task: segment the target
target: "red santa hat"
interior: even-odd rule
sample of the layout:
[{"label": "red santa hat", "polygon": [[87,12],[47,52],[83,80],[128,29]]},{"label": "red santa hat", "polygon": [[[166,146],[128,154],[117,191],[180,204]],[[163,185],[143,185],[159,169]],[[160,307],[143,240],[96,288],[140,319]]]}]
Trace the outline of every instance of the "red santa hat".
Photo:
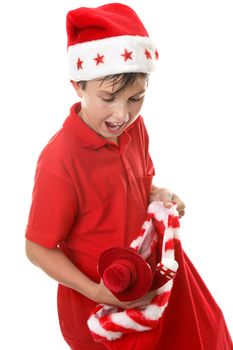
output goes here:
[{"label": "red santa hat", "polygon": [[111,3],[95,8],[82,7],[68,12],[67,17],[68,53],[70,75],[70,79],[75,81],[90,80],[114,74],[118,74],[128,72],[137,72],[148,73],[154,70],[156,61],[158,58],[158,52],[153,42],[150,38],[142,22],[133,9],[120,3]]}]

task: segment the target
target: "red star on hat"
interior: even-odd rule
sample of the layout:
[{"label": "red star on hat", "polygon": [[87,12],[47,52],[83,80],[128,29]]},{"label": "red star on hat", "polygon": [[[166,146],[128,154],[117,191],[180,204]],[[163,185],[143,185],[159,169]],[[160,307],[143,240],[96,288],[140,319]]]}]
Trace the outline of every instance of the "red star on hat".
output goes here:
[{"label": "red star on hat", "polygon": [[105,55],[101,55],[98,53],[96,58],[93,59],[96,61],[96,65],[99,65],[101,63],[105,63],[103,62],[104,56]]},{"label": "red star on hat", "polygon": [[83,69],[82,65],[83,63],[83,62],[79,57],[78,59],[77,66],[78,70]]},{"label": "red star on hat", "polygon": [[152,59],[151,53],[150,53],[146,48],[144,53],[147,59]]},{"label": "red star on hat", "polygon": [[124,61],[127,61],[128,59],[132,60],[133,59],[132,56],[133,51],[131,51],[129,52],[126,48],[123,54],[120,55],[124,57]]}]

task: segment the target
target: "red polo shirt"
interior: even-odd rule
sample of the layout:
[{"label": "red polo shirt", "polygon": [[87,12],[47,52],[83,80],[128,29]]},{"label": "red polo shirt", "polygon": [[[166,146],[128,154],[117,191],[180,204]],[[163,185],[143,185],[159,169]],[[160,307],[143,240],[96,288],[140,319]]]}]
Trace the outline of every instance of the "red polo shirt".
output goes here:
[{"label": "red polo shirt", "polygon": [[[97,270],[97,260],[102,251],[113,246],[129,246],[130,242],[137,236],[145,217],[154,170],[152,162],[148,152],[148,136],[141,116],[120,135],[118,145],[103,138],[94,131],[79,117],[80,103],[76,103],[72,108],[60,131],[51,139],[40,155],[37,166],[31,207],[26,232],[26,238],[49,248],[59,246],[75,265],[94,281],[99,281]],[[72,289],[59,285],[58,294],[58,309],[61,328],[63,335],[71,347],[84,350],[97,349],[104,349],[101,344],[94,343],[86,324],[89,315],[95,304]]]}]

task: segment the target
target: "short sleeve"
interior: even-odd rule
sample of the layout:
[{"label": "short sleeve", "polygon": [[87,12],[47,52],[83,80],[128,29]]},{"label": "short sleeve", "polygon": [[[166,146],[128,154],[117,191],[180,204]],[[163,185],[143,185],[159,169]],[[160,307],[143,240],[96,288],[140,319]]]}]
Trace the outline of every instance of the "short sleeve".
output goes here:
[{"label": "short sleeve", "polygon": [[36,171],[32,200],[26,231],[26,238],[37,243],[49,248],[55,247],[68,236],[75,219],[77,217],[78,207],[78,201],[72,183],[61,177],[49,170],[39,166]]}]

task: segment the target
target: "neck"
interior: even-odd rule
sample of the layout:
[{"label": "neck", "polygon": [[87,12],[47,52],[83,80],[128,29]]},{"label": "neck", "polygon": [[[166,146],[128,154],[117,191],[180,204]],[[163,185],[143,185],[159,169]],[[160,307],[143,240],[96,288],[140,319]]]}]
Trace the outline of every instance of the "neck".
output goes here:
[{"label": "neck", "polygon": [[106,139],[114,143],[119,144],[119,142],[118,137],[113,137],[111,138],[112,137]]}]

